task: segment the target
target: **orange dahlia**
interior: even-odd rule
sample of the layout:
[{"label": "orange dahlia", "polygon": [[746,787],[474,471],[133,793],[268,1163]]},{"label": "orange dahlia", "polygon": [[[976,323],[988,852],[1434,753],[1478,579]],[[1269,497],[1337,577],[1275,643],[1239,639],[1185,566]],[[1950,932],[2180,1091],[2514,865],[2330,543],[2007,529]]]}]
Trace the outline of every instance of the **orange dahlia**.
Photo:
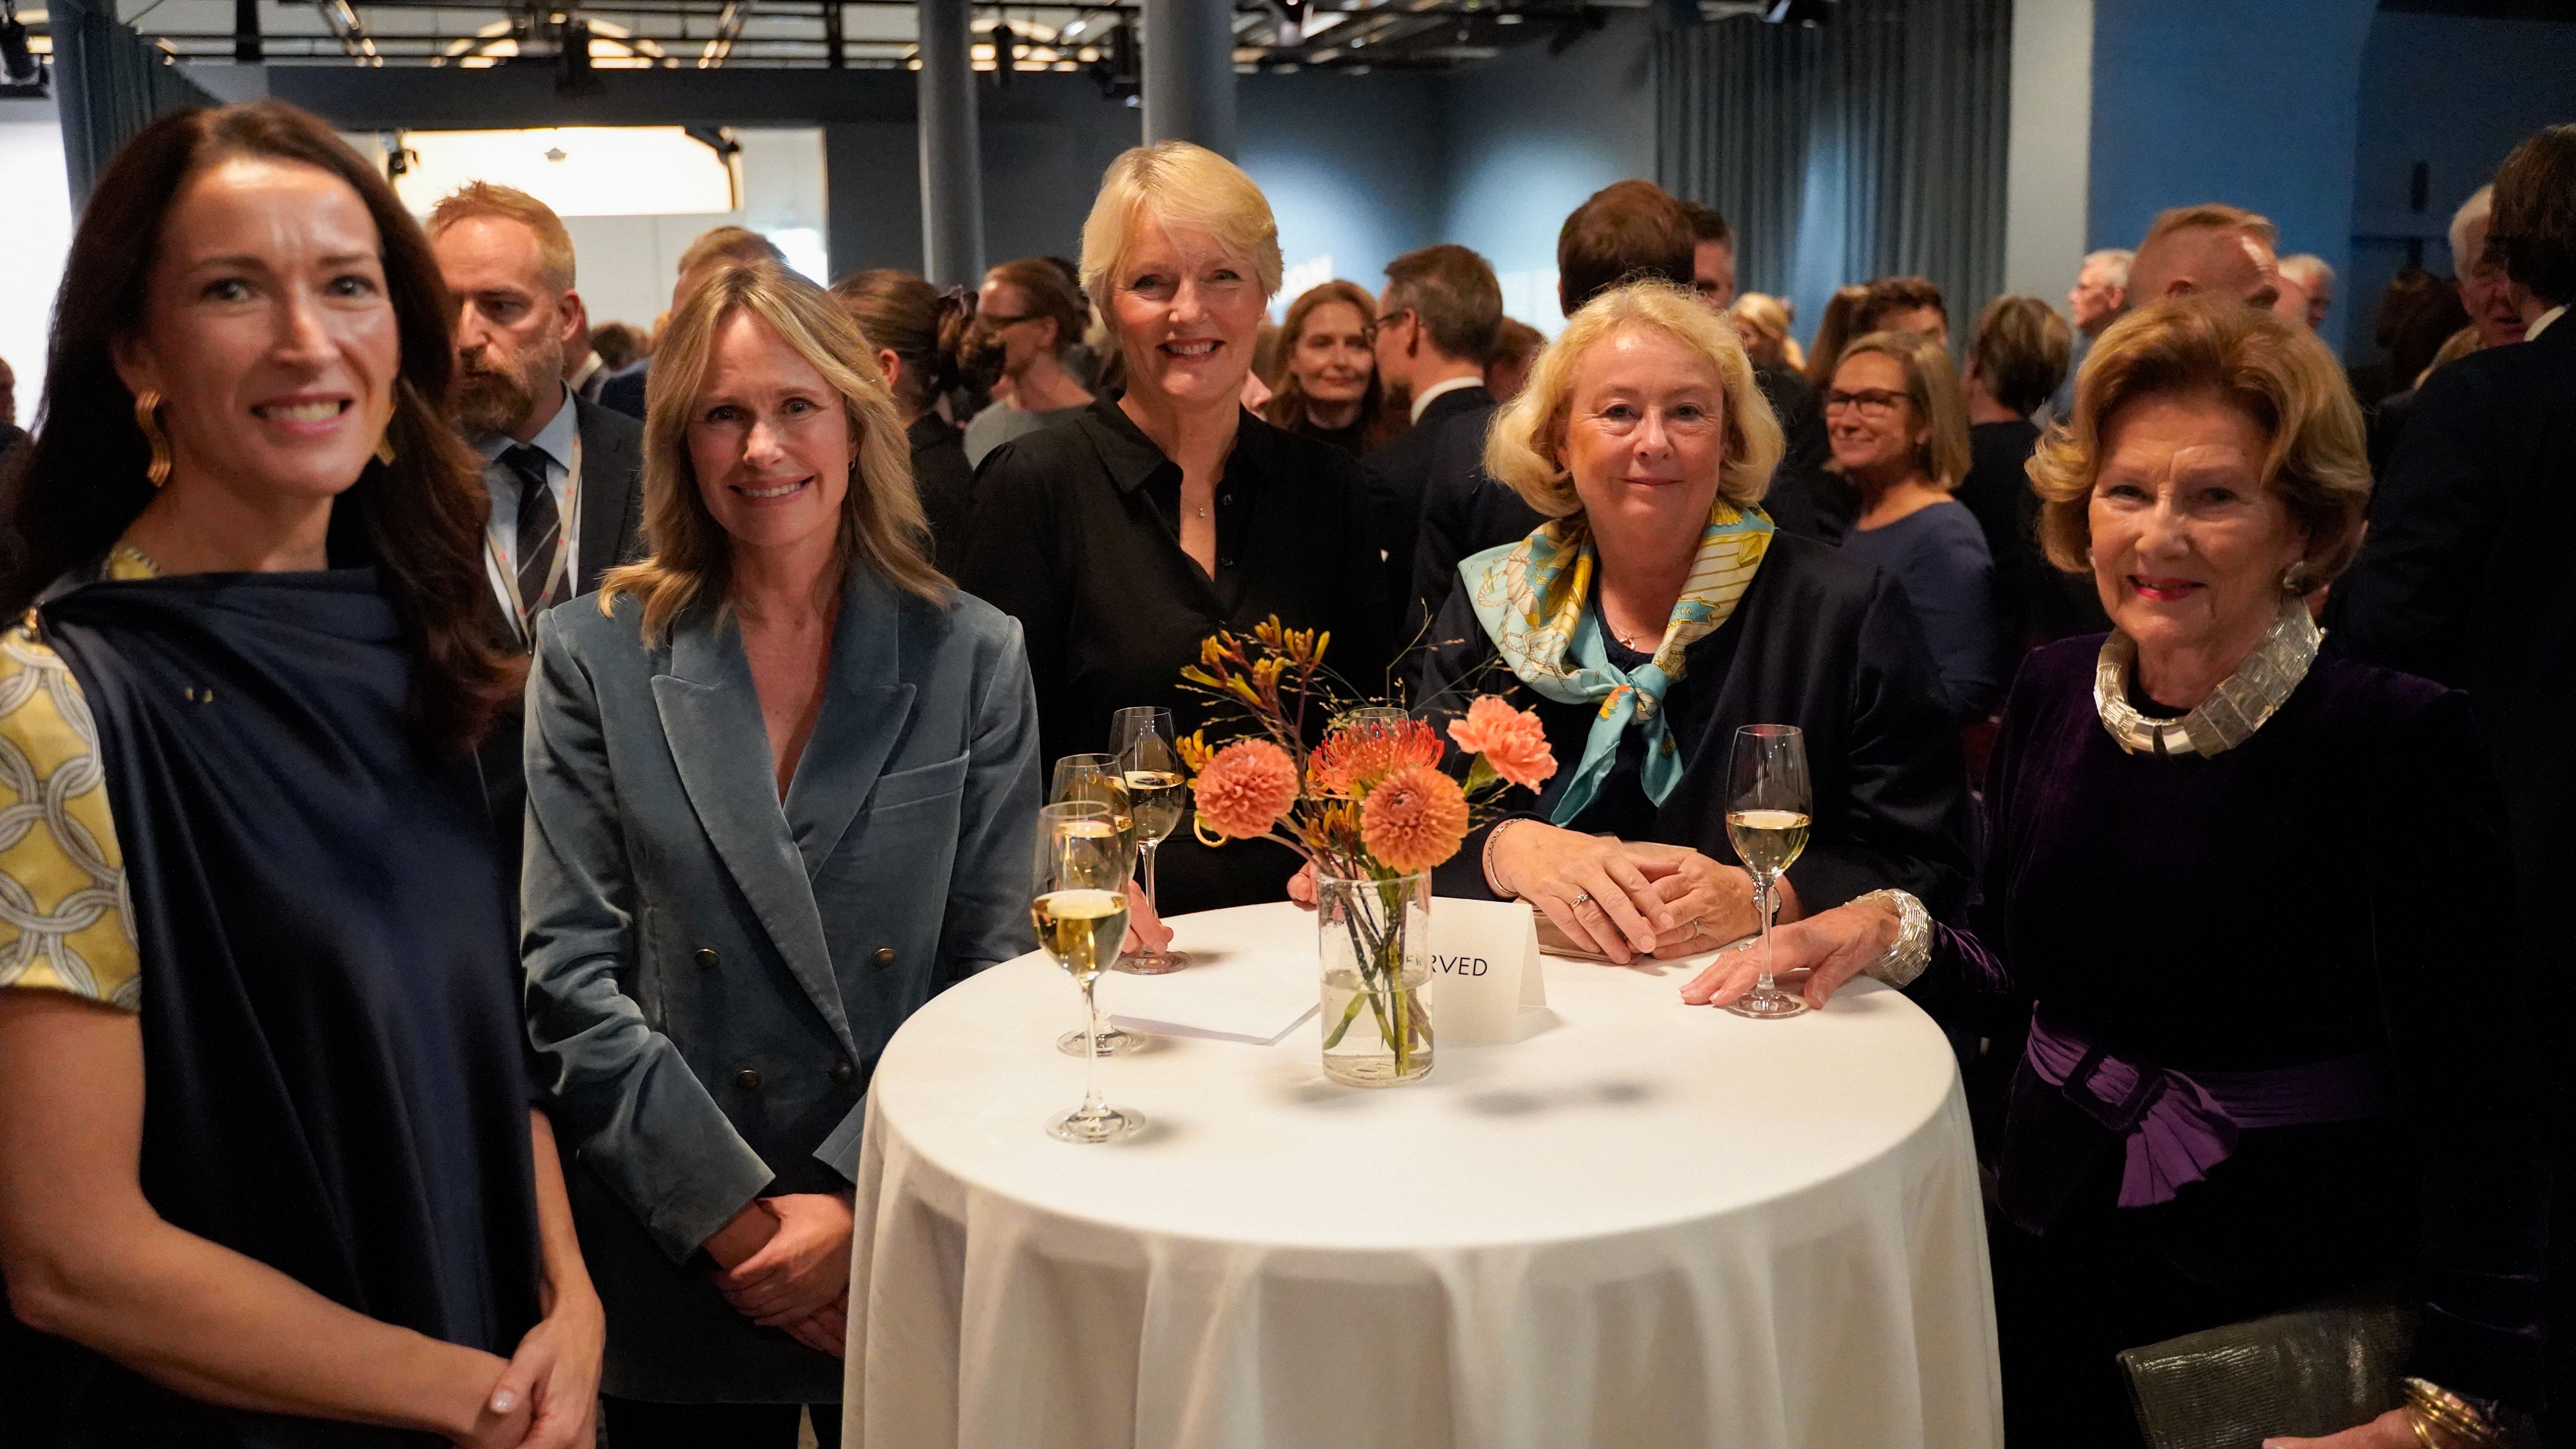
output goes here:
[{"label": "orange dahlia", "polygon": [[1334,729],[1311,755],[1310,779],[1318,794],[1348,799],[1370,789],[1395,771],[1408,766],[1436,766],[1444,753],[1436,732],[1425,721],[1405,720],[1349,724]]},{"label": "orange dahlia", "polygon": [[1449,736],[1464,752],[1481,753],[1497,775],[1514,785],[1535,789],[1552,777],[1557,768],[1541,722],[1530,711],[1514,709],[1497,696],[1485,695],[1475,699],[1464,717],[1449,723]]},{"label": "orange dahlia", "polygon": [[1369,791],[1362,806],[1361,837],[1372,855],[1389,869],[1408,874],[1438,866],[1457,852],[1469,826],[1469,809],[1461,786],[1447,775],[1428,765],[1408,764],[1393,772]]},{"label": "orange dahlia", "polygon": [[1286,751],[1269,741],[1243,740],[1215,752],[1193,784],[1199,819],[1220,835],[1238,840],[1265,835],[1294,804],[1299,790],[1295,764]]}]

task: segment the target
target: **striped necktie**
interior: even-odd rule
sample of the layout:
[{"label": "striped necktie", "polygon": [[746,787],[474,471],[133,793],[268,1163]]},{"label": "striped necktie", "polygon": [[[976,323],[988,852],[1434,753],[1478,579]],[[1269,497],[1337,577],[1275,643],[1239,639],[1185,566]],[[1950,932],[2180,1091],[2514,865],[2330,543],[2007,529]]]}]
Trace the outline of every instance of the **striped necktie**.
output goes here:
[{"label": "striped necktie", "polygon": [[515,444],[502,452],[501,460],[520,479],[516,527],[515,559],[523,626],[531,627],[535,615],[546,606],[549,581],[562,526],[560,513],[548,477],[548,456],[533,445]]}]

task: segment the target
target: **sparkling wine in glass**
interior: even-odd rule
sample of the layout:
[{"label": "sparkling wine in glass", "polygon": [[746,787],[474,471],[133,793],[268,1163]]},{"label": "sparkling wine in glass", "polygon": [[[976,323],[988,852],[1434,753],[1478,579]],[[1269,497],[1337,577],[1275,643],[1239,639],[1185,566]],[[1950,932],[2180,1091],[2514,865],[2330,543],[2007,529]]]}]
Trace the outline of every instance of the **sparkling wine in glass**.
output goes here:
[{"label": "sparkling wine in glass", "polygon": [[1772,921],[1777,880],[1795,862],[1807,841],[1813,809],[1801,731],[1792,726],[1760,724],[1739,728],[1734,737],[1726,821],[1729,839],[1743,866],[1754,878],[1761,932],[1762,968],[1756,988],[1727,1008],[1737,1015],[1764,1019],[1794,1016],[1809,1009],[1801,999],[1776,987],[1772,966]]},{"label": "sparkling wine in glass", "polygon": [[[1032,915],[1042,949],[1078,981],[1083,995],[1086,1022],[1096,1020],[1095,984],[1119,951],[1130,913],[1125,890],[1131,867],[1104,805],[1089,800],[1049,804],[1039,810],[1035,841]],[[1051,1135],[1075,1143],[1104,1143],[1137,1130],[1144,1120],[1140,1113],[1107,1105],[1099,1091],[1098,1050],[1086,1050],[1086,1091],[1082,1106],[1047,1124]],[[1089,1033],[1076,1033],[1089,1043]]]},{"label": "sparkling wine in glass", "polygon": [[[1114,835],[1132,870],[1136,847],[1135,821],[1129,795],[1114,755],[1091,753],[1059,757],[1054,766],[1049,797],[1051,803],[1086,801],[1103,806],[1103,816],[1085,829]],[[1104,1056],[1141,1050],[1146,1045],[1142,1038],[1115,1027],[1095,1013],[1088,1031],[1066,1032],[1056,1043],[1062,1053],[1079,1057],[1095,1051]],[[1120,942],[1112,940],[1113,955]]]},{"label": "sparkling wine in glass", "polygon": [[[1177,734],[1171,710],[1158,707],[1132,707],[1115,711],[1112,724],[1112,739],[1122,779],[1131,801],[1141,859],[1140,875],[1146,900],[1160,910],[1156,890],[1156,851],[1181,821],[1187,802],[1186,777],[1176,748]],[[1180,970],[1189,964],[1186,954],[1174,951],[1131,953],[1116,969],[1133,974],[1154,975]]]}]

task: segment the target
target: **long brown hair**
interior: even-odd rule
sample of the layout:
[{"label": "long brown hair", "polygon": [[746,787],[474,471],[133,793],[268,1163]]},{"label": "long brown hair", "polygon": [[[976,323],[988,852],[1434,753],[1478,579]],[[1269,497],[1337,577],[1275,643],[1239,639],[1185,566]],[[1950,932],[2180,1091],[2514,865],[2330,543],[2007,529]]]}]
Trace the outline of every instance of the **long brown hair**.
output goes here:
[{"label": "long brown hair", "polygon": [[332,510],[328,540],[335,558],[373,564],[413,653],[409,710],[424,737],[442,753],[463,754],[517,690],[524,666],[494,643],[481,616],[487,582],[479,549],[488,505],[478,463],[441,412],[452,370],[451,303],[425,236],[385,181],[315,117],[278,101],[176,112],[150,124],[116,154],[83,212],[58,293],[39,434],[23,469],[0,485],[0,511],[13,542],[0,566],[0,617],[17,617],[52,581],[109,549],[155,496],[145,472],[150,450],[134,419],[134,397],[113,366],[113,350],[145,326],[147,293],[171,205],[194,174],[226,158],[251,155],[308,165],[336,176],[362,199],[377,229],[387,290],[399,329],[400,357],[387,436],[396,454],[391,466],[371,459]]},{"label": "long brown hair", "polygon": [[855,446],[855,465],[842,508],[838,545],[846,567],[865,566],[892,588],[944,605],[949,583],[929,561],[929,531],[912,476],[908,438],[872,348],[843,304],[817,286],[773,261],[724,261],[672,316],[649,378],[643,465],[645,559],[608,571],[598,595],[599,609],[610,614],[619,595],[631,592],[642,601],[644,638],[659,642],[680,612],[702,599],[721,610],[731,603],[731,539],[702,498],[688,446],[687,428],[722,322],[737,310],[748,311],[779,336],[839,394]]},{"label": "long brown hair", "polygon": [[[1288,308],[1278,334],[1283,378],[1263,411],[1266,420],[1279,427],[1295,430],[1305,421],[1307,400],[1292,363],[1309,317],[1324,304],[1341,303],[1356,308],[1365,329],[1374,327],[1376,302],[1365,289],[1348,280],[1333,279],[1313,287],[1296,298]],[[1372,361],[1369,380],[1361,402],[1358,420],[1363,451],[1376,446],[1401,428],[1388,426],[1383,385]]]}]

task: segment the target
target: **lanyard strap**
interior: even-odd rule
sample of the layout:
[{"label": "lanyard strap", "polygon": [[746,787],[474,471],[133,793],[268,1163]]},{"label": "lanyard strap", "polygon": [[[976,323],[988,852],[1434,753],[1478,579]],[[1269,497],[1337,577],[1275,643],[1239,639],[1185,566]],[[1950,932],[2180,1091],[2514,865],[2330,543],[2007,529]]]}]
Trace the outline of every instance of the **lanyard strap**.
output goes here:
[{"label": "lanyard strap", "polygon": [[[550,597],[563,578],[578,525],[583,462],[583,444],[576,430],[570,451],[565,496],[558,528],[558,535],[540,598]],[[488,523],[485,536],[486,551],[501,581],[515,632],[523,645],[531,642],[533,632],[527,606],[519,587],[517,572],[503,555]],[[541,480],[535,486],[549,486]]]}]

